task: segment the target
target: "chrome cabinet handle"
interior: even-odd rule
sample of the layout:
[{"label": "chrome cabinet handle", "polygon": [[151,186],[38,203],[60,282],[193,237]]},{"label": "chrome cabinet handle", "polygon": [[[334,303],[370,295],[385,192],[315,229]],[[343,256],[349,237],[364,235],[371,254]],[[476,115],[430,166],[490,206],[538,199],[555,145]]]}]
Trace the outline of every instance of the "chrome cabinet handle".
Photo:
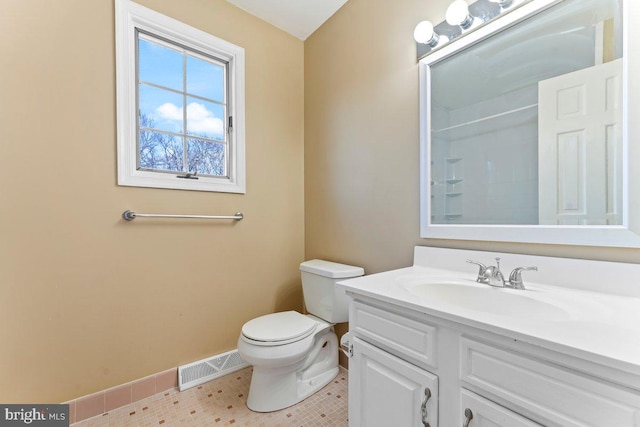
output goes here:
[{"label": "chrome cabinet handle", "polygon": [[421,410],[422,422],[424,427],[430,427],[430,425],[428,421],[427,422],[428,415],[427,404],[431,396],[431,392],[429,388],[427,386],[425,389],[425,396],[421,406]]},{"label": "chrome cabinet handle", "polygon": [[465,421],[463,427],[469,427],[470,423],[473,418],[473,414],[471,410],[468,408],[466,408],[464,413],[465,415]]}]

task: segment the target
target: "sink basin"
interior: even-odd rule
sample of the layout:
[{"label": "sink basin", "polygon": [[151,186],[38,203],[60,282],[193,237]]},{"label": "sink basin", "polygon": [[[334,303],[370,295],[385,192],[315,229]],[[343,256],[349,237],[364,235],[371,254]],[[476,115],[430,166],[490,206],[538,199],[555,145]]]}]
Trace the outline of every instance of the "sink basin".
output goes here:
[{"label": "sink basin", "polygon": [[543,300],[535,291],[509,289],[479,284],[471,280],[459,280],[443,279],[439,280],[427,279],[415,280],[402,281],[401,286],[430,305],[444,305],[448,308],[455,307],[479,312],[516,318],[555,320],[563,320],[571,317],[569,312],[564,308],[551,302]]}]

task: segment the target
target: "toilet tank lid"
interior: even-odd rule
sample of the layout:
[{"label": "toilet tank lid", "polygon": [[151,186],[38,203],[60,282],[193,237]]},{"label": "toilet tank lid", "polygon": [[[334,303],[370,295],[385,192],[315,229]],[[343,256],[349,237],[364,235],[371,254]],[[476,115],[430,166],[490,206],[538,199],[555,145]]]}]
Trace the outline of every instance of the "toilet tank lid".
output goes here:
[{"label": "toilet tank lid", "polygon": [[356,277],[364,275],[364,269],[360,267],[337,263],[318,259],[311,260],[300,263],[300,270],[303,271],[331,278],[345,278]]}]

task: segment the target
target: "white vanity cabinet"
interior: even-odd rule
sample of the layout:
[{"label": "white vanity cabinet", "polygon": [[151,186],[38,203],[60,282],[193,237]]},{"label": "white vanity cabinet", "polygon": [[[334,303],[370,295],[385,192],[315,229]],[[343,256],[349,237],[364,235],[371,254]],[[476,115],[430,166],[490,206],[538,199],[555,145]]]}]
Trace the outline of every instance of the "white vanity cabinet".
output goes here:
[{"label": "white vanity cabinet", "polygon": [[[351,427],[391,426],[406,427],[471,427],[640,427],[640,264],[631,264],[427,247],[415,247],[413,266],[364,276],[338,283],[350,297],[349,332],[343,342],[351,345],[353,355],[349,363],[349,414]],[[487,262],[497,256],[509,270],[524,266],[537,266],[538,270],[527,278],[524,290],[488,286],[477,282],[476,273],[465,260]],[[426,402],[424,424],[421,410],[427,387],[431,396]]]},{"label": "white vanity cabinet", "polygon": [[446,312],[442,317],[413,310],[366,296],[351,293],[349,345],[353,353],[349,363],[349,418],[351,427],[399,426],[522,427],[640,427],[640,392],[636,378],[630,377],[607,366],[528,344],[513,338],[447,319]]}]

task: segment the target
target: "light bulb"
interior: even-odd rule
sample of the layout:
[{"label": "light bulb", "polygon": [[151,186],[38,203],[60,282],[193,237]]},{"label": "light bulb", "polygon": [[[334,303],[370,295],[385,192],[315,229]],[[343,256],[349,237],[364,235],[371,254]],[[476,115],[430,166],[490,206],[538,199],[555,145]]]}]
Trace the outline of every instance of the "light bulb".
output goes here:
[{"label": "light bulb", "polygon": [[414,38],[416,42],[426,44],[432,47],[436,46],[438,42],[439,36],[434,30],[433,24],[429,21],[422,21],[415,26],[414,34]]},{"label": "light bulb", "polygon": [[468,6],[465,0],[454,0],[450,5],[447,10],[445,15],[446,21],[449,25],[462,27],[464,29],[469,28],[473,22],[473,17],[469,12]]}]

